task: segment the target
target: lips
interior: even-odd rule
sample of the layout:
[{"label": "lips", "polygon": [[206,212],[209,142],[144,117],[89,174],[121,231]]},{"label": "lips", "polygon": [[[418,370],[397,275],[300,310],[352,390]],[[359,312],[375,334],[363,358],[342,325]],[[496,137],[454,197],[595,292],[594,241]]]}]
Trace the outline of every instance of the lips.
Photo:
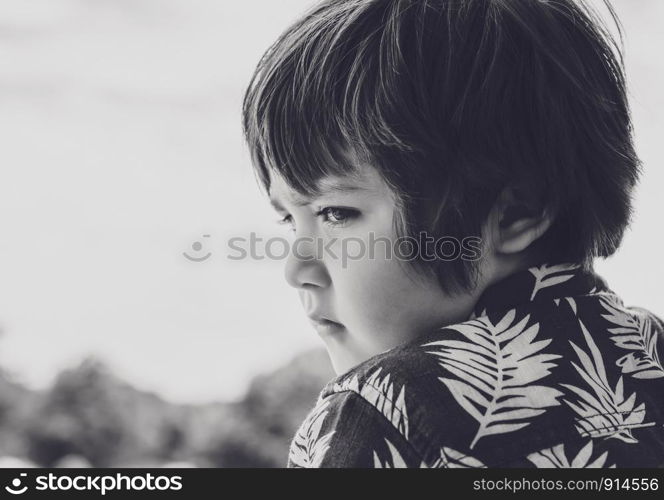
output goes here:
[{"label": "lips", "polygon": [[337,322],[323,317],[309,316],[309,318],[313,323],[325,326],[343,326],[343,325]]},{"label": "lips", "polygon": [[320,323],[329,322],[339,324],[341,324],[333,318],[332,315],[326,313],[320,309],[313,308],[309,311],[305,311],[305,313],[310,320],[314,322]]},{"label": "lips", "polygon": [[301,297],[305,309],[305,313],[312,324],[317,328],[334,329],[342,328],[345,326],[337,321],[333,315],[329,314],[327,310],[319,306],[322,304],[315,304],[311,297],[306,295]]},{"label": "lips", "polygon": [[309,317],[312,324],[315,329],[319,334],[324,336],[333,335],[337,335],[346,329],[342,324],[323,318],[316,319]]}]

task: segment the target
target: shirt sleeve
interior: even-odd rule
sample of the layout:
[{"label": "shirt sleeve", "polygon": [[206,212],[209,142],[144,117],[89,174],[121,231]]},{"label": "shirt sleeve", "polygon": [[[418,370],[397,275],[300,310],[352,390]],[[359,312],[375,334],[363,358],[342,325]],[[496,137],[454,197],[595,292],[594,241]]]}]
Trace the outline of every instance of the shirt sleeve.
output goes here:
[{"label": "shirt sleeve", "polygon": [[332,394],[318,400],[316,405],[299,428],[290,446],[287,468],[391,468],[420,467],[422,462],[414,448],[381,412],[357,393],[349,391]]}]

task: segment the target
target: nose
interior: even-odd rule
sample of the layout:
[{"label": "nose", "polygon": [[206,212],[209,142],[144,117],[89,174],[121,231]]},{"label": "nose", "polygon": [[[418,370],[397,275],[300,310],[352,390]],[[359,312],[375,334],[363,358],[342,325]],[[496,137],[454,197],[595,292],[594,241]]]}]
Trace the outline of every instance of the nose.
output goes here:
[{"label": "nose", "polygon": [[287,283],[291,286],[298,289],[304,289],[311,286],[324,288],[330,285],[331,281],[329,274],[321,257],[316,255],[316,250],[313,242],[302,239],[295,241],[288,256],[286,263],[284,272]]}]

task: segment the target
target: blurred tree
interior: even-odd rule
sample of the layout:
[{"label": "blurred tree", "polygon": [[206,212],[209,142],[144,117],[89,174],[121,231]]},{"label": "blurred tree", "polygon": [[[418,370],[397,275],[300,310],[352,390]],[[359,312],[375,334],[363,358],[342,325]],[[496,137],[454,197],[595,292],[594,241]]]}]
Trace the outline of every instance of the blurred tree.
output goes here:
[{"label": "blurred tree", "polygon": [[324,349],[313,349],[297,355],[286,365],[268,374],[257,376],[251,383],[245,398],[241,403],[239,410],[241,421],[252,422],[253,432],[245,432],[241,441],[237,439],[231,440],[235,448],[233,457],[226,451],[222,451],[225,461],[236,459],[244,465],[244,459],[239,449],[243,445],[245,449],[245,456],[261,457],[255,466],[264,467],[269,466],[282,467],[286,465],[290,441],[306,415],[314,405],[317,397],[323,387],[334,375],[328,356]]},{"label": "blurred tree", "polygon": [[23,435],[23,425],[25,421],[25,415],[29,415],[36,402],[36,394],[26,389],[19,384],[13,381],[11,376],[0,368],[0,456],[6,455],[25,456],[27,450],[25,446],[26,441]]},{"label": "blurred tree", "polygon": [[291,438],[310,409],[314,406],[317,396],[325,384],[335,376],[330,363],[328,355],[324,349],[315,349],[301,353],[285,366],[271,373],[257,376],[251,383],[243,403],[244,411],[262,427],[275,436]]},{"label": "blurred tree", "polygon": [[168,459],[178,444],[178,423],[183,417],[180,407],[165,402],[155,395],[135,389],[110,374],[101,362],[91,358],[86,360],[77,368],[62,373],[33,416],[28,435],[30,443],[29,453],[32,459],[44,465],[51,465],[66,455],[74,454],[83,456],[94,466],[103,467],[151,458]]},{"label": "blurred tree", "polygon": [[133,466],[154,466],[175,461],[214,467],[282,467],[286,464],[289,443],[299,425],[313,405],[320,390],[334,376],[327,355],[322,349],[301,353],[285,366],[253,380],[244,399],[234,403],[214,403],[202,405],[180,405],[167,402],[152,393],[138,390],[112,375],[100,361],[90,358],[77,367],[60,373],[50,391],[28,391],[0,376],[0,446],[12,436],[14,456],[26,456],[41,466],[61,466],[72,463],[88,463],[94,467]]}]

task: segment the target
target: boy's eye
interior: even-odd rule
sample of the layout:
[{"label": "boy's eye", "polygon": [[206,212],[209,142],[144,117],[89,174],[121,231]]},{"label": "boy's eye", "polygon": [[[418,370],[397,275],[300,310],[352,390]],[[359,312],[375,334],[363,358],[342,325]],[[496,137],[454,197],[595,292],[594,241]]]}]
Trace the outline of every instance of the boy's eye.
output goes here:
[{"label": "boy's eye", "polygon": [[295,230],[294,224],[291,215],[288,215],[280,219],[276,222],[281,225],[291,225],[290,230],[294,232]]},{"label": "boy's eye", "polygon": [[324,207],[315,214],[318,216],[322,216],[326,224],[337,227],[345,225],[351,220],[359,215],[358,210],[340,207]]},{"label": "boy's eye", "polygon": [[[343,226],[355,218],[359,217],[359,212],[354,209],[339,207],[325,207],[316,212],[316,217],[322,217],[324,223],[330,226],[339,227]],[[291,225],[290,230],[295,232],[295,226],[292,215],[289,214],[277,221],[278,224],[285,225]]]}]

